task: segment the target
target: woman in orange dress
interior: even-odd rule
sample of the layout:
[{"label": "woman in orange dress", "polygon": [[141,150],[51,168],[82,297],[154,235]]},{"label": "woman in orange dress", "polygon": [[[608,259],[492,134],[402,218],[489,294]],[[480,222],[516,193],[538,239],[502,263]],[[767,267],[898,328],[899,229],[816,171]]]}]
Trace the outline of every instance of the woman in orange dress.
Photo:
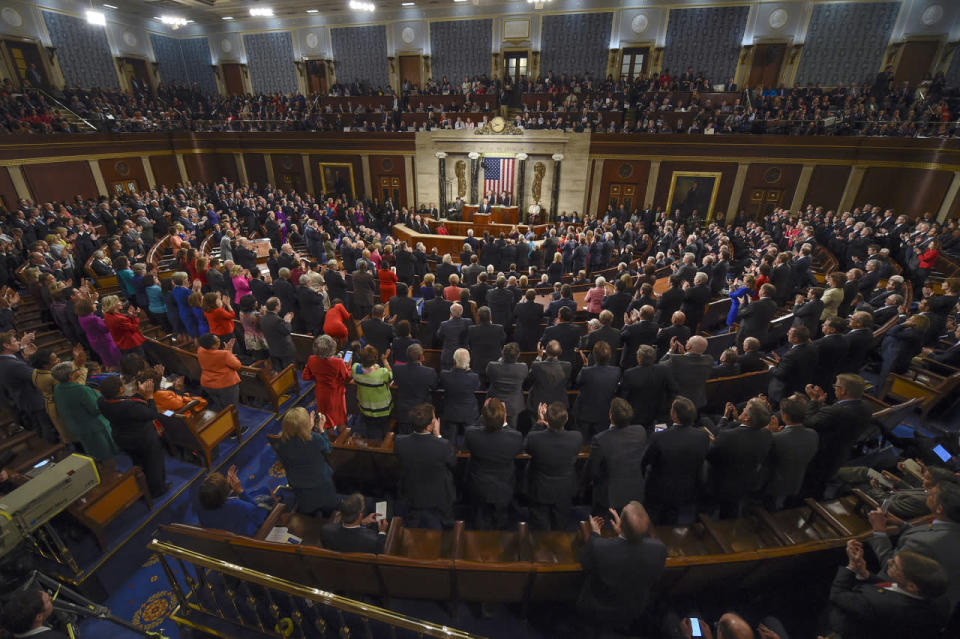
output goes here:
[{"label": "woman in orange dress", "polygon": [[337,343],[330,335],[321,335],[314,340],[313,353],[309,358],[302,373],[302,379],[315,381],[316,410],[326,416],[325,427],[330,428],[346,425],[347,421],[345,386],[350,378],[350,372],[344,360],[336,356]]},{"label": "woman in orange dress", "polygon": [[323,333],[332,337],[339,343],[344,343],[349,337],[349,333],[347,325],[347,321],[351,321],[351,316],[344,306],[341,300],[335,299],[332,306],[326,313],[324,317]]}]

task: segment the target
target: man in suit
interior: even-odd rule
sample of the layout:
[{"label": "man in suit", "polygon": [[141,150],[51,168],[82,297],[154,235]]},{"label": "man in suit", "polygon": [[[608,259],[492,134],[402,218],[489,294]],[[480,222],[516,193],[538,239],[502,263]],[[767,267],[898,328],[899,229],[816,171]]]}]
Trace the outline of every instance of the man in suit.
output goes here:
[{"label": "man in suit", "polygon": [[481,306],[477,312],[479,323],[468,328],[467,344],[471,354],[473,368],[484,381],[487,364],[497,358],[507,337],[503,326],[491,322],[491,313],[489,307]]},{"label": "man in suit", "polygon": [[882,326],[892,319],[900,314],[900,308],[903,304],[904,300],[902,296],[894,294],[886,296],[884,305],[872,313],[872,319],[874,326]]},{"label": "man in suit", "polygon": [[739,516],[741,500],[761,487],[761,470],[772,444],[772,433],[766,428],[771,420],[771,412],[764,400],[760,398],[754,398],[748,401],[738,416],[736,406],[728,402],[723,416],[718,423],[719,431],[712,443],[706,457],[706,483],[710,488],[722,516]]},{"label": "man in suit", "polygon": [[711,294],[708,284],[709,278],[706,273],[699,272],[695,275],[693,285],[686,284],[683,286],[684,298],[681,308],[685,315],[686,321],[686,326],[693,332],[697,331],[700,324],[703,318],[706,305],[710,302]]},{"label": "man in suit", "polygon": [[468,328],[473,325],[472,319],[462,317],[463,308],[459,303],[455,303],[450,306],[450,318],[441,323],[436,333],[436,339],[441,345],[441,365],[445,368],[453,367],[453,353],[458,348],[467,347],[468,333]]},{"label": "man in suit", "polygon": [[610,347],[612,352],[616,351],[620,346],[620,332],[612,326],[613,322],[613,314],[608,310],[604,310],[600,313],[597,324],[588,323],[589,333],[581,338],[578,348],[582,350],[590,351],[600,341],[606,342]]},{"label": "man in suit", "polygon": [[[847,356],[848,342],[842,333],[846,328],[847,321],[839,316],[824,321],[822,327],[823,337],[813,342],[812,346],[816,349],[817,360],[812,377],[812,383],[825,389],[832,389],[832,383],[836,375],[841,371]],[[800,391],[804,387],[798,384]],[[833,395],[828,391],[828,397]]]},{"label": "man in suit", "polygon": [[707,346],[707,341],[703,336],[694,335],[688,339],[685,345],[676,340],[671,343],[670,350],[661,360],[671,372],[673,378],[677,385],[677,394],[690,399],[699,411],[706,405],[706,394],[705,384],[710,375],[713,365],[713,358],[705,353]]},{"label": "man in suit", "polygon": [[661,295],[658,302],[658,321],[662,328],[671,322],[673,314],[680,309],[683,303],[685,295],[682,286],[683,280],[675,274],[669,277],[670,288]]},{"label": "man in suit", "polygon": [[257,268],[257,256],[255,252],[250,249],[250,242],[242,237],[240,243],[237,247],[233,249],[233,255],[234,261],[251,272]]},{"label": "man in suit", "polygon": [[948,481],[940,481],[928,489],[926,504],[933,516],[932,522],[913,525],[905,525],[900,528],[896,548],[891,541],[888,532],[889,518],[880,508],[869,513],[869,519],[874,532],[867,540],[882,566],[889,565],[890,558],[896,553],[910,551],[929,557],[940,563],[947,572],[948,581],[946,594],[952,610],[960,601],[960,516],[960,486]]},{"label": "man in suit", "polygon": [[540,404],[550,404],[558,401],[566,407],[568,403],[567,389],[570,383],[572,368],[571,363],[559,359],[563,349],[557,340],[550,340],[545,347],[540,346],[540,357],[535,361],[531,363],[526,383],[529,387],[527,399],[527,409],[535,415]]},{"label": "man in suit", "polygon": [[394,450],[400,462],[401,475],[400,495],[406,506],[405,522],[407,526],[437,529],[451,526],[453,522],[453,505],[456,494],[452,472],[456,465],[454,450],[449,442],[441,438],[439,421],[431,404],[422,404],[409,411],[414,430],[413,434],[397,436]]},{"label": "man in suit", "polygon": [[589,358],[593,361],[581,368],[576,379],[576,385],[579,390],[573,409],[576,426],[584,436],[584,441],[589,441],[595,433],[609,426],[609,406],[614,398],[621,375],[621,370],[617,364],[611,365],[612,351],[607,342],[601,340],[594,344]]},{"label": "man in suit", "polygon": [[862,311],[855,311],[849,319],[850,330],[843,336],[847,346],[845,357],[840,363],[839,372],[859,374],[860,369],[866,364],[868,356],[872,352],[876,342],[872,332],[873,322],[870,313]]},{"label": "man in suit", "polygon": [[477,402],[475,393],[480,387],[480,380],[478,374],[470,369],[470,352],[464,348],[459,348],[454,353],[454,368],[441,371],[439,378],[440,387],[444,390],[444,410],[443,419],[441,424],[443,437],[455,443],[457,435],[467,427],[474,425],[478,419]]},{"label": "man in suit", "polygon": [[824,306],[824,302],[820,299],[823,294],[823,289],[819,287],[812,287],[808,290],[806,300],[801,294],[796,296],[793,311],[794,319],[792,325],[797,326],[803,325],[807,328],[811,336],[816,335],[820,322],[820,318],[823,312]]},{"label": "man in suit", "polygon": [[369,318],[362,321],[361,326],[364,342],[375,347],[381,356],[389,349],[390,344],[396,335],[395,331],[393,326],[383,320],[385,309],[384,304],[377,304],[372,307]]},{"label": "man in suit", "polygon": [[512,292],[506,288],[506,279],[503,275],[497,278],[496,287],[486,292],[486,305],[489,309],[494,323],[501,325],[508,335],[512,332],[513,308],[517,302]]},{"label": "man in suit", "polygon": [[295,314],[288,312],[282,319],[278,314],[282,303],[278,297],[271,297],[266,304],[266,312],[260,317],[260,328],[267,343],[268,351],[275,369],[279,371],[294,363],[296,359],[296,351],[291,335],[291,322]]},{"label": "man in suit", "polygon": [[520,432],[507,427],[506,407],[499,399],[491,398],[484,403],[481,418],[481,425],[466,429],[464,446],[470,455],[467,485],[473,507],[473,526],[479,530],[502,529],[507,525],[508,508],[514,497],[516,456],[523,450],[523,438]]},{"label": "man in suit", "polygon": [[776,294],[775,298],[778,305],[782,305],[789,299],[791,299],[793,291],[792,272],[790,261],[791,256],[788,251],[777,256],[776,265],[771,272],[770,277],[770,283],[774,285],[776,289]]},{"label": "man in suit", "polygon": [[476,284],[479,274],[483,272],[483,267],[479,263],[478,256],[475,254],[470,254],[470,264],[461,268],[461,275],[463,285],[469,288]]},{"label": "man in suit", "polygon": [[573,497],[577,490],[575,465],[583,440],[579,431],[569,431],[564,429],[568,419],[568,411],[562,403],[555,402],[546,407],[538,407],[538,423],[526,438],[525,449],[530,455],[527,492],[531,502],[530,513],[530,526],[538,530],[566,530]]},{"label": "man in suit", "polygon": [[741,373],[740,367],[738,363],[738,354],[735,348],[729,348],[724,350],[719,359],[719,364],[714,366],[711,371],[710,379],[735,376]]},{"label": "man in suit", "polygon": [[611,537],[602,537],[603,517],[591,517],[591,534],[581,551],[580,558],[585,578],[577,603],[577,611],[589,620],[591,626],[606,629],[627,631],[643,612],[650,592],[664,569],[667,552],[663,543],[649,536],[651,521],[640,501],[630,501],[619,513],[612,511],[611,526],[615,535]]},{"label": "man in suit", "polygon": [[765,284],[760,288],[759,299],[754,302],[749,302],[749,294],[742,297],[737,319],[740,323],[737,335],[737,345],[742,345],[744,339],[748,337],[755,337],[760,340],[761,344],[765,343],[767,336],[770,322],[774,319],[777,309],[777,304],[773,298],[776,292],[772,284]]},{"label": "man in suit", "polygon": [[[928,361],[926,365],[936,372],[938,370],[947,376],[953,372],[947,366],[956,368],[960,366],[960,324],[955,328],[953,336],[957,341],[945,349],[937,350],[931,347],[925,347],[922,351]],[[942,368],[936,365],[943,364]]]},{"label": "man in suit", "polygon": [[694,426],[698,411],[691,400],[681,396],[673,401],[670,411],[670,426],[664,430],[652,433],[648,447],[644,454],[642,462],[646,478],[646,498],[648,506],[654,511],[657,521],[664,523],[674,523],[682,509],[689,518],[693,516],[692,507],[697,501],[702,466],[710,445],[709,435],[703,430]]},{"label": "man in suit", "polygon": [[625,324],[621,331],[622,354],[620,363],[623,368],[629,368],[635,362],[638,348],[642,345],[655,345],[659,328],[654,320],[656,311],[652,305],[645,305],[625,318]]},{"label": "man in suit", "polygon": [[7,601],[0,616],[0,624],[15,637],[29,637],[33,639],[67,639],[67,635],[49,627],[46,623],[54,611],[50,595],[43,589],[36,587],[15,591]]},{"label": "man in suit", "polygon": [[28,333],[19,339],[14,330],[0,335],[0,384],[3,388],[2,395],[8,404],[12,404],[18,416],[22,421],[21,425],[30,429],[50,443],[59,442],[59,436],[45,409],[44,397],[34,383],[37,372],[24,360],[31,358],[37,350],[33,333]]},{"label": "man in suit", "polygon": [[632,422],[634,413],[628,401],[615,397],[609,404],[609,413],[610,426],[592,438],[588,470],[593,484],[593,513],[605,513],[608,508],[619,510],[631,501],[644,502],[644,481],[642,459],[647,443],[647,433],[643,426]]},{"label": "man in suit", "polygon": [[402,282],[398,282],[396,286],[398,293],[388,300],[389,306],[389,314],[395,319],[391,320],[395,323],[402,321],[408,321],[412,327],[418,326],[420,319],[416,299],[408,296],[408,288],[406,284]]},{"label": "man in suit", "polygon": [[396,365],[393,369],[394,382],[397,387],[394,393],[395,400],[394,417],[397,422],[397,432],[401,434],[407,434],[411,432],[412,426],[411,410],[420,404],[432,402],[432,391],[438,386],[438,376],[434,368],[422,365],[423,353],[423,347],[419,344],[415,343],[406,348],[406,363]]},{"label": "man in suit", "polygon": [[771,402],[777,403],[783,398],[795,392],[803,391],[807,384],[814,382],[814,373],[817,365],[818,357],[816,348],[810,343],[808,329],[804,326],[796,326],[789,329],[788,334],[788,340],[790,347],[781,358],[775,352],[770,355],[777,363],[771,372],[771,377],[768,387],[768,397]]},{"label": "man in suit", "polygon": [[817,451],[819,436],[815,431],[803,425],[807,410],[807,400],[804,395],[797,393],[780,400],[779,405],[781,419],[771,424],[772,438],[772,446],[765,464],[766,484],[762,492],[776,510],[782,508],[787,498],[798,495],[802,486],[807,467]]},{"label": "man in suit", "polygon": [[[354,493],[343,498],[339,506],[339,522],[335,519],[323,525],[321,529],[321,542],[325,549],[341,552],[357,552],[378,554],[383,551],[389,522],[386,518],[378,519],[375,512],[364,516],[365,497],[359,493]],[[369,526],[376,525],[376,531]]]},{"label": "man in suit", "polygon": [[942,596],[947,587],[948,573],[937,561],[916,552],[902,550],[890,558],[886,565],[887,580],[871,573],[867,569],[861,541],[851,540],[847,544],[848,563],[838,569],[830,590],[829,624],[831,629],[841,633],[844,638],[897,639],[904,637],[937,637],[948,618],[948,603]]},{"label": "man in suit", "polygon": [[433,286],[435,293],[434,298],[424,302],[422,308],[422,321],[426,322],[426,330],[427,340],[434,348],[441,344],[438,334],[441,324],[450,317],[451,302],[443,298],[441,285],[437,284]]},{"label": "man in suit", "polygon": [[490,214],[492,211],[492,207],[487,197],[484,197],[478,207],[477,213],[482,214]]},{"label": "man in suit", "polygon": [[528,368],[526,364],[518,361],[519,347],[515,342],[511,342],[502,347],[500,359],[488,363],[486,370],[486,378],[490,381],[487,393],[488,398],[494,397],[503,401],[506,407],[507,415],[507,420],[511,428],[517,428],[518,422],[518,417],[524,408],[524,403],[522,390],[524,382],[528,375]]},{"label": "man in suit", "polygon": [[631,405],[634,417],[634,422],[642,425],[651,432],[657,417],[667,414],[669,403],[679,390],[670,368],[656,360],[656,351],[652,346],[645,344],[638,347],[635,360],[637,365],[626,370],[623,374],[618,391],[619,396],[627,400]]},{"label": "man in suit", "polygon": [[560,359],[568,362],[573,366],[580,361],[576,351],[584,332],[584,327],[571,323],[574,315],[570,307],[561,307],[558,313],[558,321],[552,326],[548,326],[544,331],[539,344],[546,344],[553,340],[557,341],[561,348]]},{"label": "man in suit", "polygon": [[364,318],[369,314],[374,304],[375,297],[379,292],[379,287],[377,282],[373,275],[368,271],[368,267],[366,261],[359,261],[357,264],[357,270],[351,274],[351,282],[353,290],[353,302],[354,310],[353,315],[357,318]]},{"label": "man in suit", "polygon": [[613,321],[612,326],[616,329],[621,329],[624,325],[624,315],[632,299],[630,294],[626,292],[626,283],[621,279],[617,279],[614,284],[616,291],[615,293],[604,297],[601,304],[603,309],[609,310],[613,316]]},{"label": "man in suit", "polygon": [[328,296],[332,303],[335,300],[339,300],[344,303],[347,301],[347,292],[346,283],[343,276],[339,270],[339,266],[336,260],[332,259],[327,261],[327,267],[323,273],[324,278],[327,288]]},{"label": "man in suit", "polygon": [[762,358],[766,355],[761,351],[759,339],[754,338],[745,339],[737,361],[741,374],[759,371],[768,369],[770,365]]}]

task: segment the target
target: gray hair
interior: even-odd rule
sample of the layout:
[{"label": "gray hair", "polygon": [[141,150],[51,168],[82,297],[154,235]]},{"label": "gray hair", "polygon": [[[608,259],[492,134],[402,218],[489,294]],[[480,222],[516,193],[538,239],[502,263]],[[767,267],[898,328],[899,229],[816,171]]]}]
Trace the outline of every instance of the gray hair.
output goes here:
[{"label": "gray hair", "polygon": [[316,356],[323,358],[327,358],[331,357],[335,354],[337,345],[335,340],[330,335],[320,335],[315,340],[313,346],[313,351]]},{"label": "gray hair", "polygon": [[188,275],[186,272],[178,271],[174,272],[171,278],[175,285],[184,285],[188,279]]},{"label": "gray hair", "polygon": [[456,369],[469,369],[471,360],[470,351],[464,348],[459,348],[455,350],[453,357]]},{"label": "gray hair", "polygon": [[51,374],[58,383],[67,383],[76,369],[74,363],[70,361],[66,362],[62,362],[58,364],[51,369]]},{"label": "gray hair", "polygon": [[697,284],[705,283],[709,280],[709,276],[703,272],[697,272],[694,278],[694,283]]},{"label": "gray hair", "polygon": [[458,318],[462,316],[463,310],[462,304],[457,303],[453,303],[450,308],[450,313],[451,317]]}]

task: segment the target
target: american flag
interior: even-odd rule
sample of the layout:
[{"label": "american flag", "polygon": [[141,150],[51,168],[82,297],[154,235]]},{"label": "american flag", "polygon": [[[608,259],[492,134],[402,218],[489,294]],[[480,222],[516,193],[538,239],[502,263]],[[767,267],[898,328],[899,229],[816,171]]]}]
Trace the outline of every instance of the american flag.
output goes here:
[{"label": "american flag", "polygon": [[484,193],[497,194],[504,192],[508,193],[512,195],[514,186],[514,178],[515,160],[511,158],[484,157]]}]

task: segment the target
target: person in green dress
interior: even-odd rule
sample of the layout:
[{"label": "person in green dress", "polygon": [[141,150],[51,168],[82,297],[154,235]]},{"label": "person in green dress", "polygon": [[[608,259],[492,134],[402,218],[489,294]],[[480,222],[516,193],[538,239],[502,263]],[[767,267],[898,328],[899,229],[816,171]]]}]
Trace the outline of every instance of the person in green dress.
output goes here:
[{"label": "person in green dress", "polygon": [[101,413],[98,407],[99,393],[83,383],[84,370],[78,368],[71,362],[63,362],[53,367],[51,373],[57,384],[53,390],[54,401],[64,425],[83,447],[84,453],[98,461],[106,461],[118,454],[119,450],[113,439],[109,422]]}]

